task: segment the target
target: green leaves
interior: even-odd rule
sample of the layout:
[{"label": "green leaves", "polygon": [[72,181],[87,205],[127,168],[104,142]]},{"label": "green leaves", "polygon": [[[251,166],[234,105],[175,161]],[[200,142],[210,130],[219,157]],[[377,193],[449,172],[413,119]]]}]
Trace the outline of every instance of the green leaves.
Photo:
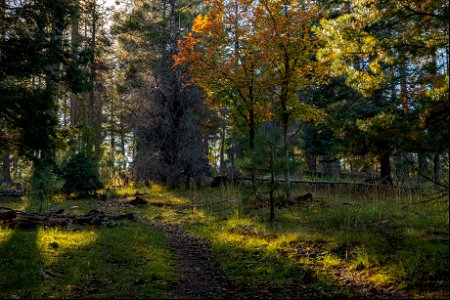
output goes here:
[{"label": "green leaves", "polygon": [[103,185],[99,178],[98,172],[93,161],[81,154],[78,154],[72,157],[64,168],[62,177],[63,177],[65,181],[63,189],[66,193],[75,193],[82,197],[87,196],[90,192],[94,192],[99,189],[103,188]]}]

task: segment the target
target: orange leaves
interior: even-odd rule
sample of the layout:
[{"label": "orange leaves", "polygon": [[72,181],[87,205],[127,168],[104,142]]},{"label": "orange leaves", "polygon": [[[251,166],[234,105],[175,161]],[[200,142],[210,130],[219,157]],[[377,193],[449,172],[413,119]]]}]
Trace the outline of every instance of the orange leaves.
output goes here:
[{"label": "orange leaves", "polygon": [[192,31],[198,33],[204,32],[208,30],[210,27],[212,23],[210,18],[208,15],[202,16],[204,15],[200,14],[195,18],[193,25],[192,26]]},{"label": "orange leaves", "polygon": [[225,105],[239,111],[240,116],[246,115],[245,110],[253,109],[256,119],[260,121],[274,118],[273,102],[277,97],[280,102],[296,94],[298,89],[311,82],[319,69],[314,61],[314,53],[317,41],[312,36],[311,28],[318,15],[317,8],[313,1],[251,0],[206,0],[209,10],[207,14],[197,16],[192,27],[192,32],[179,42],[179,54],[174,57],[175,64],[189,67],[191,82],[203,88],[208,96],[210,105],[216,106]]},{"label": "orange leaves", "polygon": [[190,62],[191,62],[199,58],[201,54],[197,50],[196,52],[195,45],[200,41],[196,38],[190,33],[182,40],[178,40],[179,51],[180,52],[172,57],[174,61],[175,66],[186,65]]}]

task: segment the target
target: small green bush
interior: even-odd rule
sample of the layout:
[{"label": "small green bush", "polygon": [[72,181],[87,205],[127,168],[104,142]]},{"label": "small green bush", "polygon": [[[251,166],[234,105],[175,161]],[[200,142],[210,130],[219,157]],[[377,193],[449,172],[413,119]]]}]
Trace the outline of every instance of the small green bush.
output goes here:
[{"label": "small green bush", "polygon": [[89,193],[95,192],[95,191],[104,187],[103,183],[100,181],[98,171],[96,167],[94,162],[85,156],[81,154],[75,154],[68,162],[64,168],[62,176],[64,178],[65,182],[63,187],[63,191],[67,193],[75,193],[81,197],[85,197],[89,195]]}]

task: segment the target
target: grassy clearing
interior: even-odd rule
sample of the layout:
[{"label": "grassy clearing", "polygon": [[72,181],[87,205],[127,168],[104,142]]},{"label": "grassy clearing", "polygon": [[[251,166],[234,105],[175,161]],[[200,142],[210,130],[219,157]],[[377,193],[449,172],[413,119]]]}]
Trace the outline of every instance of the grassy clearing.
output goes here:
[{"label": "grassy clearing", "polygon": [[[165,239],[163,234],[140,223],[124,221],[114,228],[73,228],[69,230],[55,229],[40,229],[36,231],[23,231],[8,229],[0,229],[0,298],[76,298],[80,297],[101,298],[160,298],[165,296],[166,285],[178,279],[173,267],[171,254],[167,248]],[[56,207],[65,207],[71,212],[86,212],[95,200],[80,200],[51,203]],[[23,207],[23,203],[16,203],[16,207]]]},{"label": "grassy clearing", "polygon": [[[448,214],[444,213],[446,203],[414,204],[424,199],[413,195],[401,196],[384,193],[361,194],[357,195],[344,192],[318,191],[313,192],[316,202],[307,202],[277,209],[275,223],[269,224],[267,207],[255,208],[250,201],[240,201],[247,192],[237,189],[223,188],[189,191],[148,193],[147,200],[176,204],[140,210],[150,219],[157,219],[172,224],[183,224],[191,232],[205,238],[211,242],[217,261],[235,282],[259,286],[274,286],[280,288],[292,284],[310,284],[318,286],[334,286],[340,289],[342,295],[351,294],[350,286],[352,281],[359,281],[380,288],[408,289],[417,297],[445,297],[448,293]],[[297,195],[307,190],[296,190]]]},{"label": "grassy clearing", "polygon": [[[67,213],[85,213],[91,208],[114,209],[118,212],[133,211],[149,219],[182,226],[190,233],[207,239],[212,246],[214,258],[234,282],[251,286],[257,289],[270,287],[280,289],[296,286],[306,286],[323,290],[333,290],[337,296],[353,295],[352,283],[358,282],[378,288],[407,289],[416,298],[448,298],[448,214],[447,203],[420,203],[423,199],[418,196],[381,193],[353,194],[343,191],[313,191],[315,202],[305,202],[293,206],[277,207],[274,224],[269,223],[268,207],[255,207],[245,188],[223,188],[195,190],[168,191],[157,184],[142,189],[132,188],[105,191],[101,199],[73,200],[56,199],[48,206],[52,209],[65,208]],[[166,284],[176,279],[172,266],[172,261],[161,234],[137,223],[125,222],[116,228],[95,228],[76,231],[40,230],[36,232],[0,231],[0,253],[3,260],[0,268],[0,297],[43,297],[47,295],[66,297],[90,296],[95,297],[156,297],[163,294]],[[131,197],[140,192],[152,205],[141,209],[113,205],[122,198]],[[19,208],[24,204],[12,202],[3,205]],[[311,190],[297,189],[293,194],[302,194]],[[56,249],[49,247],[53,240],[60,245]]]}]

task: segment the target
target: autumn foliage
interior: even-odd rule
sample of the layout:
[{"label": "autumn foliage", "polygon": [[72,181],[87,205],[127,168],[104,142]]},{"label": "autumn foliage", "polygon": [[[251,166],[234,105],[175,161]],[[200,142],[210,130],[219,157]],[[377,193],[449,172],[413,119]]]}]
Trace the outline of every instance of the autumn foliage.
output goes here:
[{"label": "autumn foliage", "polygon": [[[296,1],[226,1],[212,0],[203,2],[210,8],[206,14],[197,16],[192,27],[192,32],[179,41],[179,54],[174,57],[175,65],[189,66],[190,82],[203,88],[212,107],[231,107],[235,116],[250,127],[259,122],[289,116],[297,112],[306,113],[296,95],[301,88],[318,78],[318,69],[314,62],[316,41],[311,34],[311,27],[318,16],[316,4],[306,1],[301,3]],[[308,110],[309,115],[314,110]]]}]

